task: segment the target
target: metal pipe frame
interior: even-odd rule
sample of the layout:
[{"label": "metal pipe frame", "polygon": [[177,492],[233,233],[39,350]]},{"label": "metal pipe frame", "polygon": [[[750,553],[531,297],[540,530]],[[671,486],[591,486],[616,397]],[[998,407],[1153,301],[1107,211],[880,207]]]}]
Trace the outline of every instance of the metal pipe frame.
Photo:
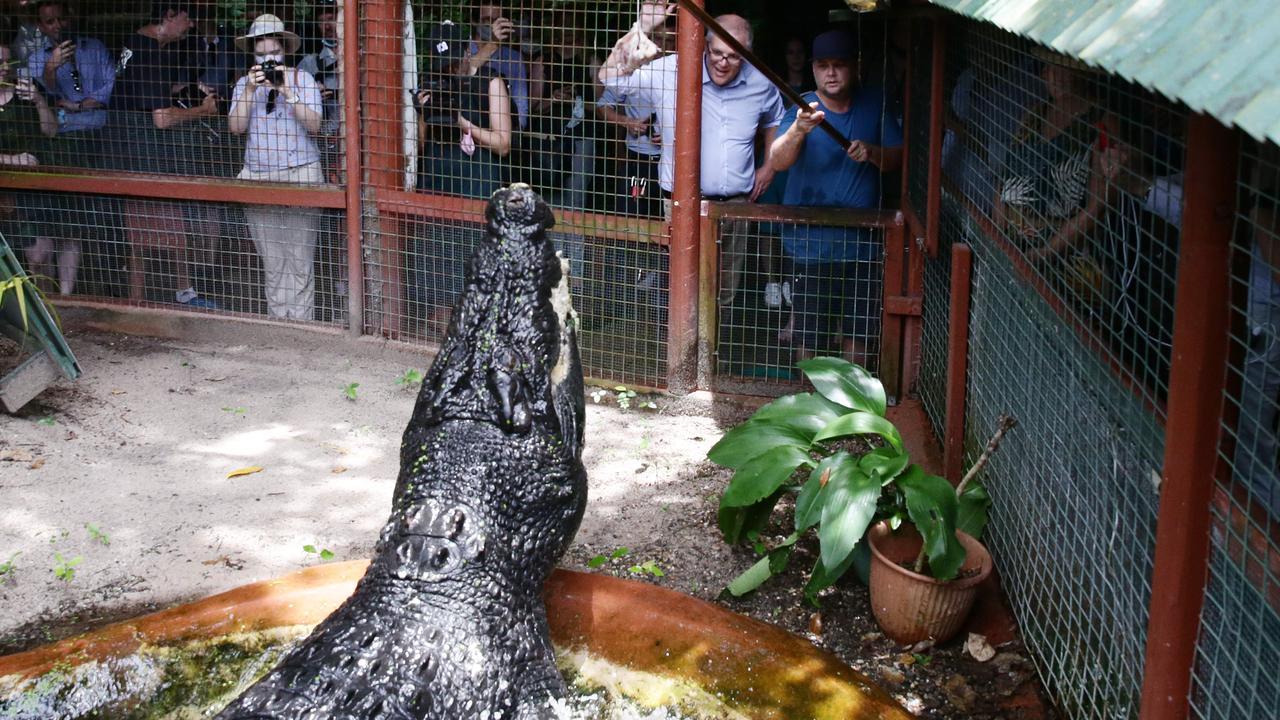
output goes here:
[{"label": "metal pipe frame", "polygon": [[[702,60],[705,43],[703,24],[682,5],[678,18],[678,54],[685,61],[678,63],[676,121],[674,160],[676,169],[671,201],[671,239],[669,249],[668,387],[672,392],[683,393],[696,389],[699,345],[700,183],[702,100]],[[696,4],[702,6],[702,0],[692,0]]]},{"label": "metal pipe frame", "polygon": [[359,41],[360,37],[359,0],[343,0],[341,21],[339,27],[342,37],[342,66],[338,75],[342,84],[344,121],[343,128],[345,171],[345,198],[348,274],[348,330],[351,337],[358,338],[364,330],[364,286],[363,241],[361,190],[363,183],[363,162],[360,119],[360,102]]},{"label": "metal pipe frame", "polygon": [[1239,135],[1209,116],[1194,114],[1188,120],[1184,210],[1175,293],[1173,345],[1161,491],[1156,534],[1140,720],[1181,720],[1190,716],[1189,695],[1206,580],[1210,541],[1211,503],[1215,487],[1231,315],[1231,243],[1235,217]]},{"label": "metal pipe frame", "polygon": [[970,246],[964,243],[955,243],[951,249],[950,305],[946,389],[945,418],[943,446],[944,459],[943,468],[944,477],[954,485],[960,482],[963,470],[967,391],[967,371],[973,254]]}]

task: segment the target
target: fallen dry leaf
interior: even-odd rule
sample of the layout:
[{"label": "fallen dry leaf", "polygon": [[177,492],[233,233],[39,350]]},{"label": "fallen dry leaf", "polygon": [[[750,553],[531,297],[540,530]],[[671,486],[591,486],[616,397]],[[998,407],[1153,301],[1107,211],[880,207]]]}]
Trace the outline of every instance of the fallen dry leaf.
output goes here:
[{"label": "fallen dry leaf", "polygon": [[972,657],[979,662],[985,662],[995,657],[996,651],[988,642],[985,636],[977,633],[970,633],[965,644],[965,648]]},{"label": "fallen dry leaf", "polygon": [[30,462],[34,459],[30,452],[19,448],[0,450],[0,461],[23,462]]},{"label": "fallen dry leaf", "polygon": [[226,475],[227,479],[248,475],[260,472],[264,469],[259,466],[248,466],[233,470]]},{"label": "fallen dry leaf", "polygon": [[115,396],[122,395],[127,393],[127,391],[120,389],[111,389],[111,395]]},{"label": "fallen dry leaf", "polygon": [[31,462],[28,468],[33,470],[40,469],[45,463],[45,458],[41,457]]},{"label": "fallen dry leaf", "polygon": [[344,466],[339,465],[334,467],[330,470],[332,474],[339,474],[347,472],[348,468]]},{"label": "fallen dry leaf", "polygon": [[205,380],[211,382],[220,382],[226,380],[228,376],[217,376],[215,377],[206,377]]}]

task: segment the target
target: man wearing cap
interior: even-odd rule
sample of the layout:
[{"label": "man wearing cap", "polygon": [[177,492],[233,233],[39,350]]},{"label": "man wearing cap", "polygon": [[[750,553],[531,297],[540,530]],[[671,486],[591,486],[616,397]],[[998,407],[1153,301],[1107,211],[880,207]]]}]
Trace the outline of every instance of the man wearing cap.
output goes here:
[{"label": "man wearing cap", "polygon": [[[708,32],[706,51],[702,59],[701,189],[704,199],[725,202],[754,202],[769,185],[774,172],[768,161],[756,168],[755,147],[759,138],[767,150],[773,142],[784,112],[780,93],[765,76],[749,64],[714,33]],[[606,89],[656,109],[661,143],[658,184],[667,196],[673,191],[674,169],[676,84],[678,55],[672,54],[648,61],[661,52],[647,36],[662,25],[677,6],[665,3],[647,3],[642,6],[639,21],[619,40],[598,73]],[[724,233],[720,301],[723,306],[732,302],[738,286],[746,251],[746,222],[732,222]],[[715,19],[745,47],[751,48],[752,35],[749,23],[738,15],[724,15]]]},{"label": "man wearing cap", "polygon": [[[254,62],[247,75],[236,81],[227,125],[232,133],[247,134],[244,163],[238,179],[279,183],[315,184],[324,183],[320,152],[311,135],[319,132],[323,116],[320,87],[310,73],[285,64],[288,57],[297,51],[301,38],[286,29],[284,23],[274,15],[266,14],[256,17],[248,32],[236,39],[237,48],[252,54]],[[250,233],[264,268],[264,292],[270,317],[307,321],[314,318],[314,260],[320,212],[314,208],[279,205],[245,205],[243,210]]]},{"label": "man wearing cap", "polygon": [[[875,208],[881,204],[880,173],[899,170],[902,160],[902,132],[887,107],[883,88],[858,84],[857,46],[853,36],[835,29],[814,38],[812,60],[817,91],[803,95],[810,107],[789,109],[769,157],[776,171],[789,170],[783,201],[786,205]],[[792,336],[801,359],[825,349],[831,336],[840,335],[842,352],[852,361],[866,364],[874,358],[878,329],[882,269],[879,264],[880,246],[865,228],[825,227],[799,223],[784,225],[782,235],[784,249],[796,264],[792,288],[795,327]],[[824,118],[852,141],[847,150],[825,132],[813,132]]]}]

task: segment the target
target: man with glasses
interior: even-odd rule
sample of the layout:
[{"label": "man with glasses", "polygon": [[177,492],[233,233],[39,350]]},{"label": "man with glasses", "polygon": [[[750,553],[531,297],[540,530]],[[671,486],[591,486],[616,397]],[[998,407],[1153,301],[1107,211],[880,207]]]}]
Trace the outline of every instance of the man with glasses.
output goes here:
[{"label": "man with glasses", "polygon": [[[702,63],[701,192],[705,200],[724,202],[754,202],[770,183],[774,172],[767,160],[756,167],[755,147],[759,138],[768,149],[772,144],[784,113],[780,93],[764,75],[748,64],[720,38],[709,31]],[[648,34],[660,27],[675,9],[674,3],[647,3],[642,6],[639,21],[618,41],[598,74],[606,89],[657,109],[657,120],[660,139],[659,184],[666,197],[673,190],[677,54],[656,58],[661,52],[648,38]],[[746,221],[730,221],[722,238],[723,256],[719,301],[728,306],[736,295],[745,259],[747,238]],[[716,19],[743,47],[751,48],[752,32],[747,20],[736,15],[723,15]]]}]

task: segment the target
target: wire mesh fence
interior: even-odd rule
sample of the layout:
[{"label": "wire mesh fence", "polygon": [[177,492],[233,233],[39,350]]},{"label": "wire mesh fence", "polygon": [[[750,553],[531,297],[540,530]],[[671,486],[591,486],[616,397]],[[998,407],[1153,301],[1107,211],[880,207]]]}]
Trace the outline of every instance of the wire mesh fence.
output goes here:
[{"label": "wire mesh fence", "polygon": [[[955,22],[948,35],[940,237],[972,245],[974,260],[965,439],[966,462],[974,462],[999,414],[1012,414],[1020,423],[986,471],[993,505],[989,539],[1022,631],[1050,693],[1071,717],[1135,717],[1141,692],[1160,475],[1164,450],[1164,401],[1167,396],[1174,285],[1181,213],[1185,112],[1170,102],[1055,52],[978,23]],[[945,400],[945,296],[949,255],[942,252],[926,263],[925,339],[919,390],[932,422],[941,429]]]},{"label": "wire mesh fence", "polygon": [[[880,367],[886,246],[884,229],[872,223],[884,220],[877,215],[852,217],[830,212],[825,220],[812,218],[803,221],[757,219],[773,210],[785,216],[787,208],[762,205],[752,210],[736,210],[733,204],[720,204],[714,212],[715,241],[720,247],[716,302],[718,315],[715,357],[719,387],[727,388],[736,383],[753,385],[754,392],[780,392],[799,383],[798,361],[816,355],[841,355],[876,374]],[[832,238],[849,250],[845,256],[825,261],[806,262],[802,244]]]},{"label": "wire mesh fence", "polygon": [[1277,466],[1277,409],[1280,405],[1280,232],[1280,149],[1273,144],[1251,145],[1241,152],[1232,283],[1233,312],[1223,430],[1218,452],[1223,471],[1215,498],[1208,582],[1202,614],[1191,700],[1195,718],[1265,717],[1280,707],[1280,683],[1268,669],[1280,661],[1280,473]]}]

